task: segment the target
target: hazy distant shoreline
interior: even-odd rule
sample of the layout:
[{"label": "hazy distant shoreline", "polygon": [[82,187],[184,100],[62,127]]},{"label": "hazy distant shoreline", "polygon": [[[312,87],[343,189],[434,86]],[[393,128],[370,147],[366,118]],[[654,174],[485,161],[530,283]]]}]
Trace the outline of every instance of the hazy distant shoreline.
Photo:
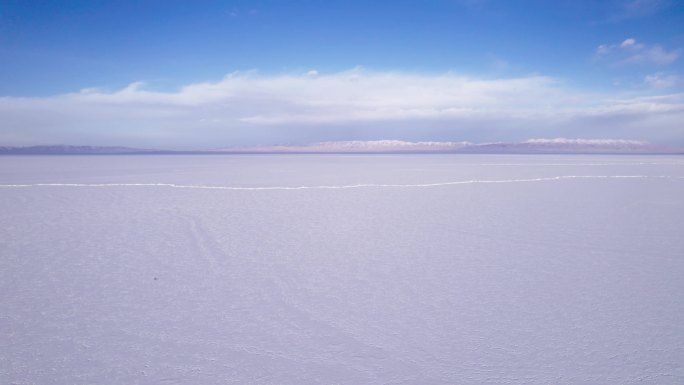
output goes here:
[{"label": "hazy distant shoreline", "polygon": [[684,154],[684,149],[675,147],[656,145],[645,142],[632,140],[572,139],[556,138],[558,139],[532,139],[517,143],[498,142],[477,144],[466,142],[409,142],[394,140],[324,142],[301,145],[268,145],[185,150],[151,149],[105,146],[48,145],[26,146],[0,146],[0,155],[238,155],[261,154],[331,154],[338,155],[371,154],[379,155],[414,154],[619,154],[642,154],[647,155],[668,154]]}]

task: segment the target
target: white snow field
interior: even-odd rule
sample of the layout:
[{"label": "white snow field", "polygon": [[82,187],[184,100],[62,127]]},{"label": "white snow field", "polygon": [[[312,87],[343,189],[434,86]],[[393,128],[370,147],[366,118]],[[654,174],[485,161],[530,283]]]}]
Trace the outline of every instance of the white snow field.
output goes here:
[{"label": "white snow field", "polygon": [[9,156],[0,157],[0,384],[684,384],[684,157],[679,156],[309,155],[247,155],[243,156]]}]

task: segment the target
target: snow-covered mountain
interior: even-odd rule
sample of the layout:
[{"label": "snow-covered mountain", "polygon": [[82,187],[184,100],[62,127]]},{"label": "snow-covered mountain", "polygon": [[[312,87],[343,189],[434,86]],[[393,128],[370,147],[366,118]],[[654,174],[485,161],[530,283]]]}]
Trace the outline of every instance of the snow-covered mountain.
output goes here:
[{"label": "snow-covered mountain", "polygon": [[343,141],[321,142],[303,145],[273,145],[217,149],[211,151],[222,153],[504,153],[652,153],[683,153],[682,149],[668,148],[654,145],[643,141],[618,139],[575,139],[558,138],[554,139],[530,139],[524,142],[514,143],[501,142],[476,144],[468,142],[441,142],[429,141],[413,142],[394,140],[356,141]]},{"label": "snow-covered mountain", "polygon": [[402,153],[431,152],[453,152],[472,145],[471,143],[465,142],[438,142],[428,141],[412,142],[396,140],[378,140],[374,141],[338,141],[320,142],[302,145],[274,145],[232,148],[213,150],[217,152],[265,152],[304,153],[393,153],[397,152]]}]

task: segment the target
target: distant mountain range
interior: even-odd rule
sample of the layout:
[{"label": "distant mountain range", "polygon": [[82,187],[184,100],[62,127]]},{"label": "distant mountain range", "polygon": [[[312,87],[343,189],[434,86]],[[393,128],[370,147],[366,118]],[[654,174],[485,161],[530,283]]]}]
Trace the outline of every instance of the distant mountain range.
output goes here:
[{"label": "distant mountain range", "polygon": [[158,151],[123,147],[95,146],[50,145],[40,145],[38,146],[17,147],[9,146],[0,146],[0,154],[14,154],[37,155],[89,155],[100,154],[104,155],[111,154],[130,154],[153,153]]},{"label": "distant mountain range", "polygon": [[274,145],[217,149],[210,152],[265,153],[499,153],[503,154],[516,153],[660,153],[682,153],[684,150],[654,145],[644,141],[612,139],[572,139],[558,138],[556,139],[532,139],[518,143],[510,143],[502,142],[477,144],[468,142],[410,142],[395,140],[322,142],[304,145]]},{"label": "distant mountain range", "polygon": [[126,154],[225,154],[318,153],[351,154],[436,153],[511,154],[597,154],[601,153],[612,154],[684,154],[684,149],[654,145],[643,141],[617,139],[572,139],[558,138],[556,139],[532,139],[517,143],[500,142],[475,144],[468,142],[439,142],[429,141],[411,142],[395,140],[360,141],[342,141],[324,142],[302,145],[273,145],[234,147],[205,150],[181,151],[169,150],[140,149],[124,147],[75,146],[63,145],[19,147],[0,147],[0,154],[53,155],[103,155]]},{"label": "distant mountain range", "polygon": [[441,152],[456,152],[473,144],[466,142],[410,142],[395,140],[379,140],[377,141],[347,141],[323,142],[301,145],[272,145],[216,149],[210,151],[219,152],[240,152],[263,153],[418,153]]}]

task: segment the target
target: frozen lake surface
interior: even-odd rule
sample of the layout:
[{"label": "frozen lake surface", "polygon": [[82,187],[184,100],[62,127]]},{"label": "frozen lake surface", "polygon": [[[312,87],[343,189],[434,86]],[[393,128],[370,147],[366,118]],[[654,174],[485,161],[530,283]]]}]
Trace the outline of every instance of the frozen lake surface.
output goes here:
[{"label": "frozen lake surface", "polygon": [[0,156],[0,384],[650,384],[684,384],[684,156],[538,156],[420,155],[408,156],[263,155],[257,156]]}]

